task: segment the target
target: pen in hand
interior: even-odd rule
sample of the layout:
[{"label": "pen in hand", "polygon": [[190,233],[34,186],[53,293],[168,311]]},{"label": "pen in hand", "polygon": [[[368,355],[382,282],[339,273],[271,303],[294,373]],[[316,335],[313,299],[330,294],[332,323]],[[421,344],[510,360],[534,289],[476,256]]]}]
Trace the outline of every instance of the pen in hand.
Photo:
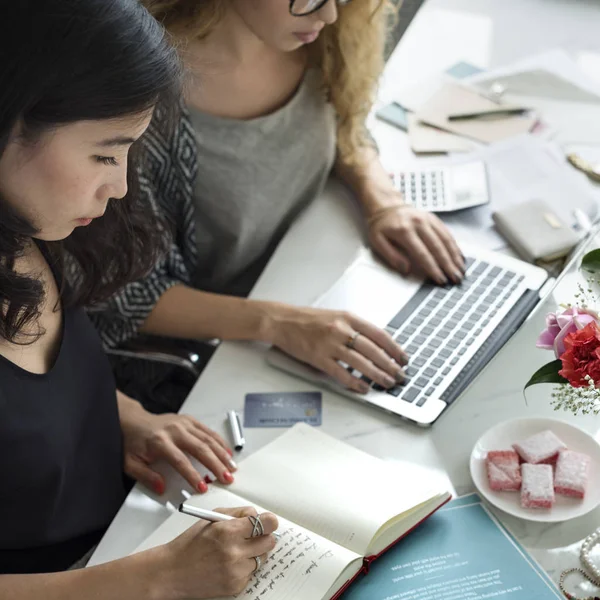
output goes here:
[{"label": "pen in hand", "polygon": [[[179,512],[191,516],[211,522],[220,522],[234,520],[236,517],[229,515],[199,508],[182,503],[179,507]],[[273,532],[273,535],[278,539],[280,539],[280,534]]]}]

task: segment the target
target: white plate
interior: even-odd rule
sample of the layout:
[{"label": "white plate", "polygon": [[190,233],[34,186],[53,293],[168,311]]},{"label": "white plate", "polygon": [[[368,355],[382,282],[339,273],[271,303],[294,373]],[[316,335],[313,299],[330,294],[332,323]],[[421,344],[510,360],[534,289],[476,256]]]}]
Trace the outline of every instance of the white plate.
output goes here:
[{"label": "white plate", "polygon": [[[590,435],[574,426],[559,420],[544,418],[528,418],[503,422],[488,430],[476,443],[470,458],[470,470],[473,481],[480,494],[495,506],[509,514],[526,520],[542,522],[559,522],[569,520],[584,515],[600,505],[600,445]],[[556,495],[556,500],[552,509],[530,509],[520,507],[520,492],[498,492],[490,489],[485,466],[485,458],[489,450],[511,449],[511,444],[548,429],[552,431],[566,444],[569,449],[587,454],[591,459],[588,485],[584,500]]]}]

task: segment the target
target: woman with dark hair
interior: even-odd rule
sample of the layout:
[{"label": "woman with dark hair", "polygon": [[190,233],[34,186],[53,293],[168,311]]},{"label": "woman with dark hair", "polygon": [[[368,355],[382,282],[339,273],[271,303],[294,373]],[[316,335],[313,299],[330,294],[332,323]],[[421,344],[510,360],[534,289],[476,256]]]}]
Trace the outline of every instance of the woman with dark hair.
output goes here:
[{"label": "woman with dark hair", "polygon": [[[81,307],[107,297],[125,283],[145,273],[157,259],[157,228],[126,181],[135,142],[146,130],[156,105],[170,105],[179,93],[179,63],[159,26],[135,0],[0,0],[0,331],[0,598],[30,599],[207,598],[240,592],[262,556],[274,547],[275,516],[262,515],[266,535],[252,539],[249,516],[257,515],[253,509],[235,509],[233,520],[209,526],[200,522],[170,544],[101,566],[83,570],[68,570],[82,565],[123,502],[127,491],[124,472],[162,492],[165,481],[150,467],[158,458],[170,462],[198,491],[207,488],[186,455],[199,459],[225,483],[231,482],[233,465],[226,442],[190,417],[149,415],[139,404],[117,391],[99,339]],[[78,278],[66,285],[62,264],[68,254],[78,267]]]}]

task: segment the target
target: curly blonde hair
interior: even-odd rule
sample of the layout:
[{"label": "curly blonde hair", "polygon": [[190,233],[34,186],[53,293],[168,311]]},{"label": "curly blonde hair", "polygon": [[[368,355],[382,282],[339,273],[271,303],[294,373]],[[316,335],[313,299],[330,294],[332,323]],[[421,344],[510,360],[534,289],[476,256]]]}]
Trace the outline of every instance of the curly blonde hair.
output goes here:
[{"label": "curly blonde hair", "polygon": [[[370,144],[365,127],[365,121],[375,99],[378,81],[384,66],[384,52],[388,29],[396,16],[397,6],[392,0],[356,0],[339,8],[339,17],[335,24],[326,27],[316,42],[310,46],[311,63],[321,69],[326,96],[332,103],[338,115],[338,149],[345,162],[356,163],[359,159],[359,150]],[[175,36],[204,38],[215,27],[227,9],[227,0],[141,0],[147,9]]]}]

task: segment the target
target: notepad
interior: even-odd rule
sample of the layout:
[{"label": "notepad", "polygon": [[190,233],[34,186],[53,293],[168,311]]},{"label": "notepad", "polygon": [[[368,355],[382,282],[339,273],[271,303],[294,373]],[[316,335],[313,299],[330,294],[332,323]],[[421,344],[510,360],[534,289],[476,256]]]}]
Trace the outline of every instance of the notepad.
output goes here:
[{"label": "notepad", "polygon": [[[259,512],[271,511],[279,517],[281,538],[269,559],[240,596],[247,600],[334,599],[379,556],[451,498],[447,491],[434,489],[428,482],[427,470],[417,475],[412,467],[409,475],[400,468],[364,453],[305,424],[298,424],[277,439],[242,462],[234,484],[226,488],[211,484],[208,494],[192,496],[186,503],[209,510],[219,507],[255,506]],[[170,541],[198,521],[194,518],[176,512],[136,550],[141,551]]]},{"label": "notepad", "polygon": [[485,119],[475,119],[463,121],[449,121],[448,116],[455,113],[476,112],[496,109],[501,106],[505,108],[520,108],[515,104],[499,104],[487,98],[483,94],[456,83],[446,83],[416,112],[416,118],[420,121],[432,126],[484,143],[490,143],[529,132],[537,122],[537,118],[530,116],[510,116],[491,120]]}]

